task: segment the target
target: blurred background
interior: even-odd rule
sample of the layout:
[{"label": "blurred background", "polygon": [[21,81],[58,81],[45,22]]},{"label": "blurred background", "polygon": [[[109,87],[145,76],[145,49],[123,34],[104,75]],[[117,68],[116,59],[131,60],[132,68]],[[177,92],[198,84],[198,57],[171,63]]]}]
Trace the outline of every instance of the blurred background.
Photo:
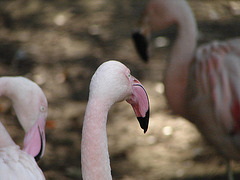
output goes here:
[{"label": "blurred background", "polygon": [[[80,155],[81,133],[84,113],[88,98],[88,90],[91,77],[99,65],[110,59],[117,59],[129,67],[133,75],[140,80],[145,87],[149,95],[151,107],[149,130],[145,135],[139,126],[131,107],[125,102],[119,103],[113,106],[109,113],[107,128],[109,148],[113,179],[122,180],[131,180],[188,179],[226,179],[225,170],[225,160],[218,155],[202,138],[195,127],[183,118],[176,116],[169,110],[164,96],[163,75],[171,45],[176,33],[176,28],[171,28],[152,37],[150,62],[146,64],[142,62],[136,53],[131,38],[131,34],[135,27],[147,0],[39,0],[0,0],[0,76],[24,76],[31,79],[40,85],[47,97],[49,105],[46,129],[46,137],[47,143],[44,157],[40,160],[39,165],[48,180],[66,180],[81,179]],[[195,14],[199,30],[199,44],[215,39],[225,39],[240,35],[240,0],[197,0],[189,2]],[[11,107],[11,103],[8,99],[1,97],[0,102],[0,119],[6,127],[15,141],[21,145],[24,133],[19,124]],[[232,164],[236,179],[240,178],[240,164],[234,161]]]}]

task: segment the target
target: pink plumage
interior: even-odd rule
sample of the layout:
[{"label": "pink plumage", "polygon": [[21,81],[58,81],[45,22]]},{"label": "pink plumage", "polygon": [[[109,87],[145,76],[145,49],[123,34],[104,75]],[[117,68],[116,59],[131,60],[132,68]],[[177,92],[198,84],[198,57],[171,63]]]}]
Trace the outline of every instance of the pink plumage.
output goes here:
[{"label": "pink plumage", "polygon": [[130,70],[120,62],[116,61],[107,61],[98,68],[92,78],[90,86],[89,98],[84,118],[83,128],[82,132],[81,155],[82,175],[84,180],[108,180],[112,179],[107,140],[106,127],[108,111],[114,103],[126,100],[131,104],[139,121],[141,128],[146,132],[148,128],[149,114],[149,101],[145,90],[139,81],[130,74]]},{"label": "pink plumage", "polygon": [[12,100],[13,106],[19,121],[25,131],[25,135],[23,149],[22,151],[19,146],[14,143],[4,126],[0,122],[0,179],[3,180],[44,180],[45,178],[41,170],[38,166],[35,160],[40,159],[43,155],[45,147],[45,126],[47,115],[47,100],[44,94],[38,85],[31,81],[25,78],[21,77],[0,77],[0,94],[6,96]]},{"label": "pink plumage", "polygon": [[196,22],[193,14],[189,6],[185,0],[150,0],[147,5],[141,20],[139,30],[133,34],[134,41],[138,52],[145,61],[148,59],[148,47],[147,43],[150,39],[150,35],[152,31],[156,31],[164,29],[173,24],[177,24],[178,30],[177,37],[173,46],[170,56],[165,78],[165,91],[170,108],[176,113],[186,118],[195,124],[203,135],[225,158],[229,159],[240,160],[240,100],[240,39],[233,39],[225,41],[214,41],[196,48],[197,30]]}]

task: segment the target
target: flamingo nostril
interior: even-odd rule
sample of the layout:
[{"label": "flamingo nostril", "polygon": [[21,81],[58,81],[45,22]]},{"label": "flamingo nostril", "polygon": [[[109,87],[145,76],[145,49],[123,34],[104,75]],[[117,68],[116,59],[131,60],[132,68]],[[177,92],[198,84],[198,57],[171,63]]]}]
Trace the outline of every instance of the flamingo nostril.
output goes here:
[{"label": "flamingo nostril", "polygon": [[134,83],[138,83],[140,82],[136,79],[134,79]]}]

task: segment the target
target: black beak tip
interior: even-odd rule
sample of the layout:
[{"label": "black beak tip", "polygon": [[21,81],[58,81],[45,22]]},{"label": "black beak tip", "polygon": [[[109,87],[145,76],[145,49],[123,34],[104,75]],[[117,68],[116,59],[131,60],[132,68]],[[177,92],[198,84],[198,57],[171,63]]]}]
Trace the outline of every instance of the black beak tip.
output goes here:
[{"label": "black beak tip", "polygon": [[148,42],[146,38],[147,37],[145,37],[138,31],[134,31],[136,32],[133,32],[132,36],[135,47],[138,53],[142,59],[146,62],[148,62],[148,57],[149,59],[148,52]]},{"label": "black beak tip", "polygon": [[41,158],[43,151],[43,139],[42,135],[40,131],[40,128],[38,127],[39,132],[41,140],[41,147],[38,154],[34,157],[35,161],[38,162]]},{"label": "black beak tip", "polygon": [[144,130],[144,135],[147,131],[147,128],[145,129]]},{"label": "black beak tip", "polygon": [[34,157],[34,158],[37,163],[40,159],[40,155],[39,157],[38,155]]},{"label": "black beak tip", "polygon": [[146,113],[145,117],[137,117],[138,120],[141,128],[145,131],[143,132],[146,133],[148,129],[149,119],[149,109]]}]

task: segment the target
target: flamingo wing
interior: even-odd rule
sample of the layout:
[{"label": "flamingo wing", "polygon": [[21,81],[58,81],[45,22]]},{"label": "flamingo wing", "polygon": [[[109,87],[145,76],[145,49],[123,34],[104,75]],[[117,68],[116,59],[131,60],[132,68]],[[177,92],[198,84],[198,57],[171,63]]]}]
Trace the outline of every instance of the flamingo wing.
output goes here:
[{"label": "flamingo wing", "polygon": [[0,148],[0,179],[5,180],[45,180],[45,178],[41,170],[38,166],[34,158],[25,152],[21,151],[18,145],[14,145],[12,146],[11,146]]},{"label": "flamingo wing", "polygon": [[240,47],[240,39],[236,39],[223,42],[215,41],[209,44],[203,45],[197,49],[195,58],[192,63],[190,68],[189,79],[187,90],[187,108],[189,112],[188,115],[191,117],[188,117],[199,129],[211,143],[215,144],[218,148],[222,148],[219,146],[227,146],[234,151],[239,159],[240,156],[237,152],[236,148],[240,148],[240,143],[237,142],[240,140]]}]

